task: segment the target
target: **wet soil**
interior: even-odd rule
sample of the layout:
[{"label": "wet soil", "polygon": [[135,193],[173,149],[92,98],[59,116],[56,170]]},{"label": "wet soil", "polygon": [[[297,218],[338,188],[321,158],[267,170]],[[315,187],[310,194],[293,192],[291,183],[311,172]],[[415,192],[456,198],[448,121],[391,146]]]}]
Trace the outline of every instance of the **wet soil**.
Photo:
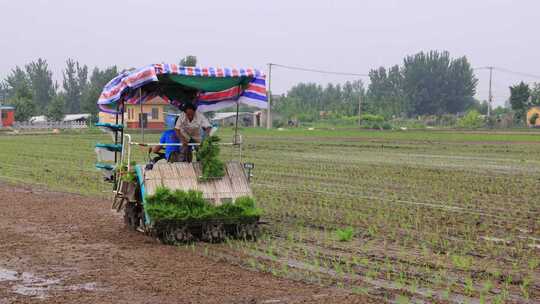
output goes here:
[{"label": "wet soil", "polygon": [[53,192],[28,186],[17,186],[0,183],[0,304],[23,303],[374,303],[379,302],[357,295],[349,294],[343,291],[277,278],[269,274],[249,271],[222,261],[211,260],[192,248],[163,245],[144,235],[126,229],[120,214],[110,210],[109,202],[68,193]]}]

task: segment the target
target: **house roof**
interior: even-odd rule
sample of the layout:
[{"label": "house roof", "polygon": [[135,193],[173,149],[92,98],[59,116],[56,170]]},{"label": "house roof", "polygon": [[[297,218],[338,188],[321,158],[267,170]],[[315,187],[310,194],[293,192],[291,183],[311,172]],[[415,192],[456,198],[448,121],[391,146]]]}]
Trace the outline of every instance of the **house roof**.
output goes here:
[{"label": "house roof", "polygon": [[[236,116],[236,112],[219,112],[215,113],[213,118],[211,119],[214,120],[220,120],[229,118],[234,117]],[[252,113],[250,112],[239,112],[239,116],[246,115],[252,115]]]},{"label": "house roof", "polygon": [[68,114],[64,116],[63,121],[72,121],[84,119],[87,119],[91,117],[91,114],[85,113],[83,114]]},{"label": "house roof", "polygon": [[[169,103],[162,98],[158,96],[155,97],[145,101],[144,104],[145,105],[169,105]],[[134,104],[126,103],[126,107],[140,107],[140,104]]]},{"label": "house roof", "polygon": [[34,116],[29,119],[29,121],[34,122],[45,122],[47,121],[46,116],[42,115],[38,116]]},{"label": "house roof", "polygon": [[[67,122],[72,121],[80,120],[83,119],[87,119],[91,117],[91,114],[83,113],[85,114],[68,114],[64,116],[63,121]],[[42,122],[46,122],[47,120],[46,116],[42,115],[38,116],[34,116],[29,119],[29,121],[37,123]]]}]

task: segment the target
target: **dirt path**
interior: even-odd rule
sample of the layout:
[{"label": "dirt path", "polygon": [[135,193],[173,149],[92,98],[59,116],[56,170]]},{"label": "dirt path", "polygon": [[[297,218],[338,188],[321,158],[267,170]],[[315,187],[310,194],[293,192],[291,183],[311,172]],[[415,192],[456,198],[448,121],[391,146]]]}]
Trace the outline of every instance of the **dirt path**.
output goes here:
[{"label": "dirt path", "polygon": [[276,278],[266,274],[251,272],[223,262],[215,262],[187,248],[161,245],[139,233],[127,231],[120,217],[110,210],[107,202],[71,194],[51,192],[20,186],[14,186],[0,183],[0,304],[23,303],[274,303],[368,303],[366,299],[358,296],[345,294],[340,291]]}]

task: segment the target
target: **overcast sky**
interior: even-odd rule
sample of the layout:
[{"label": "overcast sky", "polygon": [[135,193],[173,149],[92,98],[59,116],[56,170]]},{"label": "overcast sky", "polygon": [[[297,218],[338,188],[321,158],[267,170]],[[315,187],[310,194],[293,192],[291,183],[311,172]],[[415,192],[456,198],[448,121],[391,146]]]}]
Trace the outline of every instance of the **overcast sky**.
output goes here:
[{"label": "overcast sky", "polygon": [[[200,65],[219,66],[251,66],[265,69],[268,62],[336,71],[366,73],[372,68],[400,63],[405,55],[432,49],[447,50],[455,57],[466,55],[475,67],[491,65],[530,74],[540,75],[540,0],[380,0],[374,1],[344,0],[340,1],[306,0],[229,1],[217,0],[182,1],[178,0],[154,1],[131,0],[127,1],[99,0],[86,1],[72,0],[0,0],[0,78],[4,78],[12,68],[40,57],[47,59],[53,70],[56,79],[60,80],[66,58],[71,57],[91,67],[115,65],[122,67],[138,67],[151,63],[176,62],[185,55],[192,54],[198,57]],[[322,75],[276,69],[271,80],[275,92],[282,93],[297,82],[343,82],[353,78]],[[530,82],[536,79],[495,72],[494,78],[494,93],[496,104],[502,104],[508,95],[508,86],[522,79]],[[488,72],[480,70],[477,74],[480,80],[477,98],[487,99]]]}]

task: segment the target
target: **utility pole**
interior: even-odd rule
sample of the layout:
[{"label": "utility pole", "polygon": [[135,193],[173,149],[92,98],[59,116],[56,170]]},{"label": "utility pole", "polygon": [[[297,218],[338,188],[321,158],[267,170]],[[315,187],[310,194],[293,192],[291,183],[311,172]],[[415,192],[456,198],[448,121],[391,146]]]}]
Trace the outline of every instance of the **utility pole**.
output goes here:
[{"label": "utility pole", "polygon": [[487,116],[490,117],[492,104],[492,77],[493,67],[491,66],[489,67],[488,67],[490,72],[489,85],[489,90],[488,103]]},{"label": "utility pole", "polygon": [[272,116],[271,112],[272,100],[271,81],[271,77],[272,63],[269,63],[268,66],[268,85],[267,96],[268,100],[267,119],[267,129],[271,129],[272,127]]},{"label": "utility pole", "polygon": [[0,128],[3,128],[2,111],[2,103],[4,102],[5,96],[5,92],[3,88],[3,87],[0,86],[0,93],[2,97],[1,96],[0,103]]},{"label": "utility pole", "polygon": [[361,125],[361,111],[362,97],[362,93],[359,94],[358,107],[358,124]]}]

